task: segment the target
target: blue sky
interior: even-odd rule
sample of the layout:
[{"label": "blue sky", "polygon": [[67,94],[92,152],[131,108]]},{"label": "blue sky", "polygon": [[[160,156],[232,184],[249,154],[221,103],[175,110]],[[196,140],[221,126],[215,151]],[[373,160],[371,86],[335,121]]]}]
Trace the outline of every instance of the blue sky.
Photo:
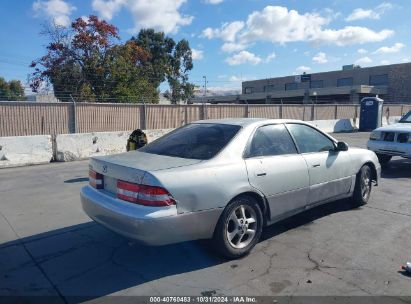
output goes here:
[{"label": "blue sky", "polygon": [[0,0],[0,75],[8,80],[18,79],[25,83],[30,72],[29,63],[45,53],[46,38],[40,35],[43,24],[52,20],[62,25],[68,25],[74,18],[96,14],[118,27],[122,41],[126,41],[141,28],[150,27],[164,31],[175,40],[188,39],[193,50],[194,68],[190,74],[190,80],[199,86],[203,85],[203,76],[207,77],[209,90],[218,92],[234,90],[241,88],[241,80],[248,80],[340,69],[342,65],[355,63],[364,66],[371,66],[411,61],[410,40],[411,20],[411,2],[407,0],[386,1],[320,0],[304,1],[300,0],[278,1],[253,0]]}]

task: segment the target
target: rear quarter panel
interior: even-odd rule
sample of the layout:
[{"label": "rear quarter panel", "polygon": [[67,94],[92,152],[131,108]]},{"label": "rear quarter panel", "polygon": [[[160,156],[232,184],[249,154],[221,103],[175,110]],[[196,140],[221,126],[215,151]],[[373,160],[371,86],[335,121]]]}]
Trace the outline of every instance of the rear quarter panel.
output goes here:
[{"label": "rear quarter panel", "polygon": [[169,191],[176,200],[178,213],[198,211],[225,207],[231,199],[241,193],[254,190],[249,183],[245,163],[243,160],[232,162],[207,162],[197,165],[189,166],[167,170],[151,172],[144,178],[143,183],[154,183],[155,181],[149,179],[155,179]]}]

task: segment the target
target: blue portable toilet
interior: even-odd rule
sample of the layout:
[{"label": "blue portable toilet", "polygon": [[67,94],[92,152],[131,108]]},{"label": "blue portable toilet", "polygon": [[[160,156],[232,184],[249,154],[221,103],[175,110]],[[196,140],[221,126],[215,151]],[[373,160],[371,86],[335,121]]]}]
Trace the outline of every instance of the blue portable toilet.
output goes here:
[{"label": "blue portable toilet", "polygon": [[376,97],[366,97],[361,100],[360,107],[360,116],[359,131],[371,131],[381,126],[382,124],[382,113],[383,99]]}]

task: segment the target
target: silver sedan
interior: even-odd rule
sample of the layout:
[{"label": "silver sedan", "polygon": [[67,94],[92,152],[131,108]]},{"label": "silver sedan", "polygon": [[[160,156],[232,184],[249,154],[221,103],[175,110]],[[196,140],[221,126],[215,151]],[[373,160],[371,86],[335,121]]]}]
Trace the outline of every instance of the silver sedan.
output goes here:
[{"label": "silver sedan", "polygon": [[95,221],[122,235],[150,245],[161,245],[197,239],[213,239],[222,254],[231,258],[241,257],[249,252],[259,240],[263,227],[329,201],[345,198],[354,206],[366,204],[370,196],[372,184],[378,182],[381,168],[375,153],[364,149],[351,148],[303,121],[256,119],[225,119],[199,121],[177,129],[137,151],[109,156],[90,158],[89,185],[81,189],[81,199],[84,211]]}]

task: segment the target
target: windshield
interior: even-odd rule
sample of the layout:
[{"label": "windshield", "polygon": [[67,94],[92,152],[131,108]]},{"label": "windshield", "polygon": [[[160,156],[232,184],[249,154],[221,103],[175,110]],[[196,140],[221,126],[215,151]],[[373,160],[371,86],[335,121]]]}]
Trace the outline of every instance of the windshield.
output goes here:
[{"label": "windshield", "polygon": [[411,123],[411,111],[407,113],[407,114],[403,116],[399,122],[402,123]]},{"label": "windshield", "polygon": [[237,133],[241,127],[236,125],[216,124],[189,124],[174,131],[164,136],[142,148],[138,150],[147,153],[184,158],[205,160],[210,159],[220,152]]}]

